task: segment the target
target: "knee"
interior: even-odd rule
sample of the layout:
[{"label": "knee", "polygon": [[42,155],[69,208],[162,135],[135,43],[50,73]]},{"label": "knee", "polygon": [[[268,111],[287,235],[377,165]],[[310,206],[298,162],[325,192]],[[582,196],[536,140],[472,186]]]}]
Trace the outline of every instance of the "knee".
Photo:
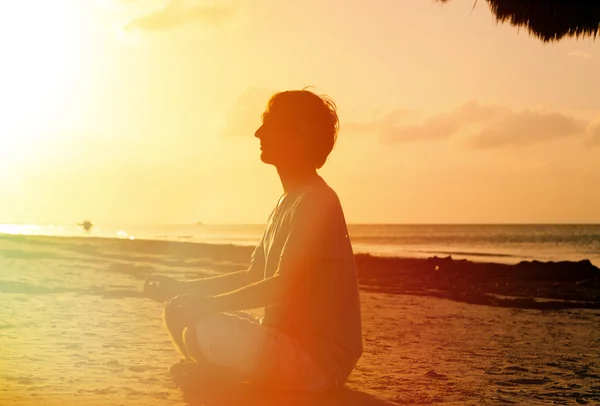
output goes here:
[{"label": "knee", "polygon": [[197,346],[197,339],[196,330],[197,329],[192,326],[188,326],[184,328],[182,336],[184,344],[190,349]]},{"label": "knee", "polygon": [[[213,354],[216,347],[222,344],[223,338],[220,333],[223,328],[223,319],[226,317],[221,313],[214,313],[216,314],[206,315],[198,320],[192,325],[184,326],[182,333],[182,339],[192,358],[199,363],[203,363],[207,361],[214,364],[215,358]],[[226,340],[233,338],[233,335],[228,334]]]},{"label": "knee", "polygon": [[174,305],[168,301],[164,308],[163,313],[163,317],[164,323],[168,326],[172,326],[181,324],[182,317],[180,308]]}]

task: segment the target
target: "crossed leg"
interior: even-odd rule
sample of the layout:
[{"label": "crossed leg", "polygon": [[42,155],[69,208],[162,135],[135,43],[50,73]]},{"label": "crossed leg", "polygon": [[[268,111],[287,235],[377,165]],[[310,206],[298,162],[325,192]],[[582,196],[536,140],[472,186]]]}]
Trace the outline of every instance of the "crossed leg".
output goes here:
[{"label": "crossed leg", "polygon": [[[205,350],[200,347],[198,337],[198,329],[207,330],[215,330],[214,324],[223,318],[235,317],[237,316],[219,314],[207,315],[190,323],[188,318],[179,307],[167,305],[164,310],[164,322],[175,348],[184,357],[181,362],[172,366],[170,371],[175,379],[201,375],[206,380],[212,382],[240,382],[244,381],[244,375],[234,369],[219,365],[205,356]],[[243,340],[243,337],[233,334],[229,334],[225,337],[221,340]],[[205,334],[211,331],[204,331]]]},{"label": "crossed leg", "polygon": [[216,367],[209,362],[204,356],[198,345],[196,334],[196,323],[201,320],[195,320],[190,324],[189,320],[180,308],[167,304],[165,307],[163,315],[165,325],[176,350],[181,354],[183,360],[171,367],[170,372],[174,380],[179,384],[183,385],[195,377],[202,376],[205,378],[217,378],[220,374]]},{"label": "crossed leg", "polygon": [[315,364],[295,340],[278,330],[260,325],[257,320],[242,312],[209,314],[187,325],[184,316],[179,308],[167,305],[164,312],[164,322],[176,348],[187,361],[176,365],[171,368],[174,379],[182,378],[181,384],[198,383],[197,377],[200,376],[205,382],[216,383],[240,383],[247,380],[260,386],[265,384],[285,390],[312,392],[320,392],[332,386],[330,380]]},{"label": "crossed leg", "polygon": [[192,355],[188,345],[191,342],[186,343],[185,336],[186,332],[189,330],[187,323],[184,318],[184,314],[182,314],[180,308],[167,304],[164,309],[163,317],[166,328],[177,351],[182,355],[185,360],[193,360]]}]

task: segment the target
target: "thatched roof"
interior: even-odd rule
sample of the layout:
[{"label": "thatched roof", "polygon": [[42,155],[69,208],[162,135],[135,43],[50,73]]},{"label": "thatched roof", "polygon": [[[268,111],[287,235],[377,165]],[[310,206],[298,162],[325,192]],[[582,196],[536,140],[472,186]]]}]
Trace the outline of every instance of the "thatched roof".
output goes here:
[{"label": "thatched roof", "polygon": [[[491,10],[495,15],[498,22],[507,22],[518,27],[526,27],[531,34],[536,36],[545,42],[559,40],[564,37],[580,37],[591,36],[595,38],[600,29],[600,0],[486,0]],[[436,0],[444,3],[450,0]]]}]

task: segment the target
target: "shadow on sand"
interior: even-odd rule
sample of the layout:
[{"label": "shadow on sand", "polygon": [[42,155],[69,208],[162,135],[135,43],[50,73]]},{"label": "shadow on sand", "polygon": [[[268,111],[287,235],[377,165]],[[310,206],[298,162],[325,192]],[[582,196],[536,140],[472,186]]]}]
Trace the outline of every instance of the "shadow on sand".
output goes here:
[{"label": "shadow on sand", "polygon": [[191,406],[394,406],[395,404],[378,399],[369,394],[345,388],[340,390],[318,395],[260,390],[246,385],[237,385],[228,388],[219,390],[195,389],[190,388],[183,390],[183,397],[186,403]]}]

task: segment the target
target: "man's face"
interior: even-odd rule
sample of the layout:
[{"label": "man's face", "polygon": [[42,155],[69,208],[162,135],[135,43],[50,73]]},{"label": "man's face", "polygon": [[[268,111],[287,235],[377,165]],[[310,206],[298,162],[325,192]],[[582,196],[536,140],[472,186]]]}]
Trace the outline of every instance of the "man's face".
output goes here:
[{"label": "man's face", "polygon": [[305,164],[307,146],[305,140],[307,138],[302,136],[300,129],[293,125],[290,118],[286,118],[283,114],[272,108],[269,112],[263,115],[263,122],[254,135],[260,140],[261,150],[261,159],[264,163],[271,164],[277,167],[290,166],[295,166]]}]

